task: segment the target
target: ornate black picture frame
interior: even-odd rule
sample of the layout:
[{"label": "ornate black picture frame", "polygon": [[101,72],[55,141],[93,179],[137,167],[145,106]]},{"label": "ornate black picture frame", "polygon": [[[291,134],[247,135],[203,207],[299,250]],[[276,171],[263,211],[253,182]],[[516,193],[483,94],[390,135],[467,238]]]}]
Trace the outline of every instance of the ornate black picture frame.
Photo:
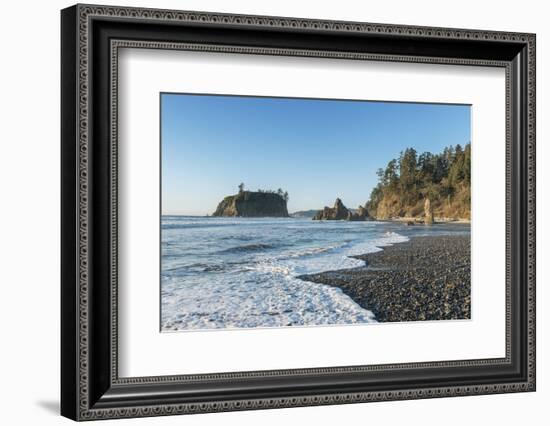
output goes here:
[{"label": "ornate black picture frame", "polygon": [[[241,410],[528,391],[535,391],[535,34],[531,34],[301,19],[83,5],[77,5],[61,11],[62,88],[61,152],[62,164],[62,268],[61,301],[62,339],[61,414],[75,420],[84,420]],[[294,56],[503,67],[506,71],[507,135],[506,200],[506,354],[505,358],[404,364],[375,365],[174,376],[119,378],[117,363],[117,142],[117,52],[120,47],[209,51],[282,56]]]}]

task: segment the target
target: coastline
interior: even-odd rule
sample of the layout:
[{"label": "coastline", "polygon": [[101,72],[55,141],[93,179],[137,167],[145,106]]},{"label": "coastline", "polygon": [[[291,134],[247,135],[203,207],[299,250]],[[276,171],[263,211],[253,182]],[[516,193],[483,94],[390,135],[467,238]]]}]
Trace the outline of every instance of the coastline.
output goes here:
[{"label": "coastline", "polygon": [[409,241],[395,244],[384,248],[379,252],[360,255],[352,257],[365,261],[365,266],[357,268],[338,270],[298,276],[303,280],[338,287],[362,307],[373,312],[378,322],[394,322],[432,320],[471,319],[471,283],[470,236],[458,235],[446,235],[444,236],[424,236],[412,237]]}]

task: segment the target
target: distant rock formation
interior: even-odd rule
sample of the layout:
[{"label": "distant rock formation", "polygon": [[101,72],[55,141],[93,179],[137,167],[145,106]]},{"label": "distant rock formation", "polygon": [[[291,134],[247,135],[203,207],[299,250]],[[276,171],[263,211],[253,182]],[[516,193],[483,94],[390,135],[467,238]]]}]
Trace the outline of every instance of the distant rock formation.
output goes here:
[{"label": "distant rock formation", "polygon": [[353,212],[345,207],[340,198],[337,198],[335,202],[334,207],[324,207],[324,209],[317,212],[316,216],[313,216],[313,220],[338,220],[361,221],[370,220],[367,210],[363,206],[359,206],[358,212]]},{"label": "distant rock formation", "polygon": [[317,214],[318,210],[305,210],[303,211],[298,211],[288,214],[291,216],[289,217],[298,218],[312,218]]},{"label": "distant rock formation", "polygon": [[330,208],[331,207],[324,207],[324,209],[319,211],[313,218],[313,220],[347,220],[350,214],[349,210],[345,207],[340,198],[337,198],[335,202],[334,207]]},{"label": "distant rock formation", "polygon": [[266,192],[261,192],[243,191],[236,194],[225,197],[218,205],[216,210],[212,216],[237,217],[289,217],[287,207],[287,202],[284,197],[276,193]]},{"label": "distant rock formation", "polygon": [[354,221],[361,221],[372,220],[372,219],[369,215],[367,208],[360,205],[356,212],[352,212],[350,209],[349,212],[347,220]]},{"label": "distant rock formation", "polygon": [[434,222],[434,216],[433,211],[429,197],[428,199],[427,197],[424,204],[424,208],[425,218],[424,223],[428,225],[432,225]]}]

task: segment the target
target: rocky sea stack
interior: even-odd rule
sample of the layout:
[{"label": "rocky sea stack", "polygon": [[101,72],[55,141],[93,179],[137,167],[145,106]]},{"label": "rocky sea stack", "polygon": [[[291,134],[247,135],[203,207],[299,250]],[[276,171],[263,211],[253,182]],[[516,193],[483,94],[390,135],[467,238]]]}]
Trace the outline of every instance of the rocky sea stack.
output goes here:
[{"label": "rocky sea stack", "polygon": [[277,193],[267,192],[261,192],[243,191],[236,194],[225,197],[218,205],[216,210],[212,216],[235,217],[289,217],[287,207],[287,201],[284,196]]},{"label": "rocky sea stack", "polygon": [[338,220],[361,221],[369,220],[371,219],[368,214],[367,209],[360,205],[357,212],[353,212],[345,207],[343,203],[340,198],[337,198],[335,202],[334,207],[324,207],[324,209],[317,212],[317,213],[313,218],[313,220]]}]

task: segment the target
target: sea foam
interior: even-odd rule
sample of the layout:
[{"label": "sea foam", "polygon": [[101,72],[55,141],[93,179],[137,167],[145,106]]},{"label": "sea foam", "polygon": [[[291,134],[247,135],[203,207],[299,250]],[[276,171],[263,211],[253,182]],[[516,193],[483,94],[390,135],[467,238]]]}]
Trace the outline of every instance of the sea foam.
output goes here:
[{"label": "sea foam", "polygon": [[[302,219],[275,220],[261,219],[243,221],[232,219],[184,219],[180,224],[176,218],[163,222],[163,247],[161,293],[162,331],[234,328],[330,325],[369,323],[377,322],[372,312],[361,307],[336,287],[303,281],[295,277],[300,275],[363,266],[364,262],[350,256],[378,251],[391,244],[407,241],[407,237],[391,231],[384,231],[380,225],[373,223],[335,223],[319,225]],[[240,244],[243,234],[253,239],[254,243]]]}]

